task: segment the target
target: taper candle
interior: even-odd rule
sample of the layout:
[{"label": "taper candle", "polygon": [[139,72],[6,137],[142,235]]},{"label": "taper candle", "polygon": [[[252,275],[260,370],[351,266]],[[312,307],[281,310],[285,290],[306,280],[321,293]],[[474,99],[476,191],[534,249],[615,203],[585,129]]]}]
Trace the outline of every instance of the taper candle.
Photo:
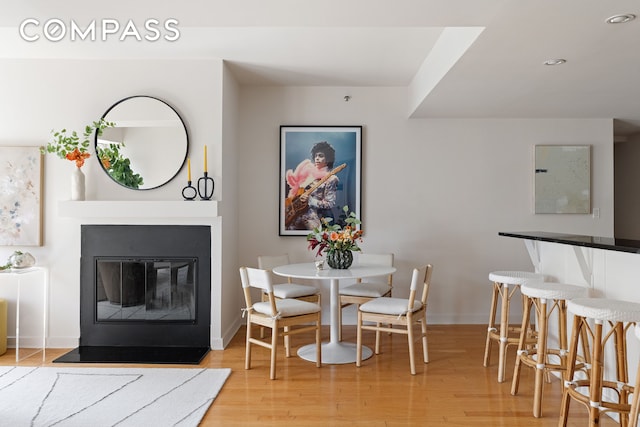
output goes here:
[{"label": "taper candle", "polygon": [[190,158],[187,159],[188,167],[188,180],[190,183],[191,179],[191,171]]},{"label": "taper candle", "polygon": [[207,173],[207,145],[205,145],[204,148],[204,172]]}]

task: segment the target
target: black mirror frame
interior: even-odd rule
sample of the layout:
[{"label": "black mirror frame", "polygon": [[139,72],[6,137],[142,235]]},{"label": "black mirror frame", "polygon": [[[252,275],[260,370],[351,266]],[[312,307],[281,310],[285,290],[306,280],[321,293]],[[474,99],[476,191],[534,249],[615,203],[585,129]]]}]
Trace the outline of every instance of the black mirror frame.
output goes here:
[{"label": "black mirror frame", "polygon": [[105,119],[109,112],[122,103],[133,98],[148,98],[153,99],[162,103],[169,107],[176,115],[180,120],[184,129],[185,135],[185,141],[186,145],[185,154],[180,165],[177,169],[175,173],[164,182],[156,186],[147,188],[134,188],[127,186],[113,178],[104,167],[97,155],[98,139],[97,131],[94,136],[94,149],[99,163],[102,170],[106,173],[108,177],[121,186],[128,189],[138,191],[145,191],[159,188],[169,183],[177,176],[184,166],[189,153],[189,134],[185,122],[182,117],[174,107],[167,102],[160,98],[148,95],[133,95],[121,99],[109,107],[102,116],[101,119]]}]

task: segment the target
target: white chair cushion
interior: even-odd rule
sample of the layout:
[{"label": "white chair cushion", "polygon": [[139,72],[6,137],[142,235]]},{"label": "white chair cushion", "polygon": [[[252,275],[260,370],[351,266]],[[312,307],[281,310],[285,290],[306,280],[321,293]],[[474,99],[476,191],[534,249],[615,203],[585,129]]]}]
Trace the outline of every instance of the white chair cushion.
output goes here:
[{"label": "white chair cushion", "polygon": [[[380,297],[372,300],[361,305],[360,306],[360,310],[364,312],[394,315],[401,315],[406,313],[409,301],[408,299],[389,297]],[[421,301],[414,301],[413,311],[419,310],[422,306]]]},{"label": "white chair cushion", "polygon": [[534,298],[540,298],[558,300],[568,300],[588,296],[588,288],[581,286],[561,283],[541,282],[536,283],[526,283],[521,286],[521,294]]},{"label": "white chair cushion", "polygon": [[583,317],[605,321],[620,322],[640,322],[640,303],[602,298],[578,298],[568,301],[567,306],[568,310],[577,315]]},{"label": "white chair cushion", "polygon": [[318,293],[318,289],[316,287],[309,285],[305,285],[290,283],[284,283],[282,284],[274,284],[273,287],[274,292],[274,296],[281,299],[290,298],[295,298],[314,295]]},{"label": "white chair cushion", "polygon": [[338,294],[342,295],[362,297],[367,297],[374,298],[381,297],[387,293],[391,288],[387,283],[379,283],[369,282],[367,283],[357,283],[340,289]]},{"label": "white chair cushion", "polygon": [[[276,300],[276,307],[281,317],[289,317],[319,312],[321,310],[320,305],[304,301],[292,299],[283,299],[279,300]],[[253,308],[256,312],[271,316],[271,304],[267,301],[265,302],[254,303]]]},{"label": "white chair cushion", "polygon": [[493,282],[503,283],[504,284],[521,285],[529,281],[544,281],[544,275],[541,274],[523,271],[494,271],[489,274],[489,279]]}]

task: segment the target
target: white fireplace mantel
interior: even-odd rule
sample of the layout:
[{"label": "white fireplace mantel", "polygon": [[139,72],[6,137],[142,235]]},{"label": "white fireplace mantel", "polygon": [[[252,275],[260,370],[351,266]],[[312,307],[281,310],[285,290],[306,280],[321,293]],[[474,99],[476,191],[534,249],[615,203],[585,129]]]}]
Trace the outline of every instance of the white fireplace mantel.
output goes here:
[{"label": "white fireplace mantel", "polygon": [[185,219],[210,218],[218,217],[218,201],[214,200],[204,201],[195,201],[60,201],[58,205],[58,212],[61,217],[82,218],[179,218]]},{"label": "white fireplace mantel", "polygon": [[221,230],[221,218],[218,207],[221,202],[214,200],[205,201],[199,200],[187,201],[183,200],[163,201],[155,201],[123,200],[113,201],[105,200],[73,201],[58,201],[58,216],[68,218],[80,224],[167,224],[190,225],[211,225],[211,291],[212,295],[211,314],[211,348],[215,350],[224,349],[226,343],[232,338],[224,336],[221,329],[222,321],[222,268],[221,255],[222,251]]}]

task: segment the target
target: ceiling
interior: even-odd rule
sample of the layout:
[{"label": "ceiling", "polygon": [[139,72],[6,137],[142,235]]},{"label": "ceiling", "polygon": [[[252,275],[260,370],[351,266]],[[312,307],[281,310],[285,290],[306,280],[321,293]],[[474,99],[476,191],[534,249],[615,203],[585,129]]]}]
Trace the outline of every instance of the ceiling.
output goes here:
[{"label": "ceiling", "polygon": [[[407,108],[410,118],[614,118],[616,135],[628,135],[640,131],[640,3],[636,0],[325,0],[321,3],[302,0],[185,0],[178,2],[155,0],[92,2],[81,0],[19,2],[2,0],[3,15],[0,19],[0,58],[177,58],[220,58],[225,60],[242,85],[332,86],[406,86],[413,104]],[[144,35],[144,22],[149,18],[178,20],[179,40],[139,41],[130,36],[122,42],[117,35],[106,40],[84,40],[52,42],[42,37],[37,42],[27,42],[19,36],[18,26],[27,18],[37,18],[41,25],[28,28],[35,35],[49,18],[59,18],[69,26],[71,19],[84,28],[91,21],[117,20],[123,28],[130,19]],[[622,13],[635,14],[638,18],[628,23],[615,25],[605,23],[605,18]],[[564,65],[547,66],[542,63],[551,58],[567,59]]]}]

